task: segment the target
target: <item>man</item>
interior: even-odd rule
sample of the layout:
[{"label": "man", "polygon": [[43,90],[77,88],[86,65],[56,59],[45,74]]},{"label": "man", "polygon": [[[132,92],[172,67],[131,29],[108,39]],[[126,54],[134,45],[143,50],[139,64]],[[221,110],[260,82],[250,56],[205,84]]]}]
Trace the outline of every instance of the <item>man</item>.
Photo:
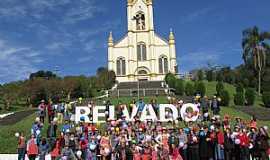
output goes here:
[{"label": "man", "polygon": [[39,117],[41,122],[44,123],[44,119],[46,114],[46,107],[45,100],[41,100],[41,102],[38,107],[39,113]]},{"label": "man", "polygon": [[139,100],[136,105],[137,105],[138,109],[138,114],[136,115],[140,116],[143,110],[144,110],[145,104],[142,98],[140,99]]},{"label": "man", "polygon": [[25,160],[26,145],[26,142],[23,132],[21,132],[18,140],[18,160]]},{"label": "man", "polygon": [[219,102],[216,96],[213,97],[213,98],[211,107],[214,115],[219,115],[220,109]]}]

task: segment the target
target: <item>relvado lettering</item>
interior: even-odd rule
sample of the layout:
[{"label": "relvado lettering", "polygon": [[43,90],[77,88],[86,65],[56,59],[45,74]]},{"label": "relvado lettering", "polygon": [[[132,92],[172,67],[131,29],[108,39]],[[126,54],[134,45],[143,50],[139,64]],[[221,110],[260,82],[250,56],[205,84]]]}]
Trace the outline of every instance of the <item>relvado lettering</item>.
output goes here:
[{"label": "relvado lettering", "polygon": [[[81,121],[83,118],[84,122],[90,123],[91,122],[89,117],[90,113],[92,115],[93,123],[105,123],[106,115],[107,114],[109,118],[109,119],[113,120],[116,118],[115,115],[115,106],[109,106],[109,112],[107,113],[105,112],[106,108],[106,106],[77,106],[75,112],[75,122],[77,123]],[[141,121],[151,120],[152,121],[156,121],[158,120],[162,122],[165,122],[177,120],[179,116],[178,109],[175,105],[171,104],[160,104],[159,107],[159,115],[156,115],[156,114],[151,104],[145,104],[144,108],[139,117]],[[198,119],[199,113],[199,109],[197,105],[191,103],[187,103],[182,106],[180,112],[181,118],[187,122],[191,121],[195,121]],[[126,105],[121,105],[123,108],[122,112],[125,117],[125,120],[130,121],[134,121],[134,119],[138,112],[138,107],[135,105],[131,105],[132,110],[130,114],[129,111]],[[170,113],[170,116],[168,116],[168,113]]]}]

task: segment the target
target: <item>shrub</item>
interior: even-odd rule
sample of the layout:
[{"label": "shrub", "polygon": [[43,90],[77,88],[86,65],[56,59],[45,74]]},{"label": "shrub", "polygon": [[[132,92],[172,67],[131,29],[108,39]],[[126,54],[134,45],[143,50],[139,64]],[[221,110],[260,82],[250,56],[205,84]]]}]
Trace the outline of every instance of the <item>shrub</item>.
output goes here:
[{"label": "shrub", "polygon": [[180,96],[184,95],[185,90],[184,85],[184,81],[179,79],[178,78],[175,82],[175,87],[177,96],[178,95],[182,95]]},{"label": "shrub", "polygon": [[204,80],[204,71],[203,70],[199,70],[197,73],[197,80],[201,81]]},{"label": "shrub", "polygon": [[244,93],[244,88],[242,84],[240,83],[238,84],[237,84],[236,88],[236,92],[239,93],[239,92]]},{"label": "shrub", "polygon": [[216,85],[216,89],[217,95],[220,95],[222,90],[224,90],[224,86],[223,82],[219,81]]},{"label": "shrub", "polygon": [[175,88],[175,84],[177,79],[176,78],[174,74],[170,73],[168,73],[165,77],[165,81],[169,86],[171,88]]},{"label": "shrub", "polygon": [[194,94],[194,90],[193,85],[189,82],[187,82],[185,86],[185,94],[188,96],[192,96]]},{"label": "shrub", "polygon": [[254,89],[250,88],[248,88],[247,90],[246,88],[245,94],[246,104],[249,105],[253,105],[255,101],[255,93]]},{"label": "shrub", "polygon": [[196,86],[196,93],[198,93],[202,96],[204,96],[206,92],[206,88],[204,83],[202,82],[198,82]]},{"label": "shrub", "polygon": [[237,92],[234,96],[234,101],[235,105],[238,105],[243,106],[245,102],[245,100],[243,92]]},{"label": "shrub", "polygon": [[226,90],[222,90],[220,91],[221,105],[224,106],[229,106],[230,98],[229,92]]},{"label": "shrub", "polygon": [[264,92],[262,96],[263,102],[265,107],[270,108],[270,92]]}]

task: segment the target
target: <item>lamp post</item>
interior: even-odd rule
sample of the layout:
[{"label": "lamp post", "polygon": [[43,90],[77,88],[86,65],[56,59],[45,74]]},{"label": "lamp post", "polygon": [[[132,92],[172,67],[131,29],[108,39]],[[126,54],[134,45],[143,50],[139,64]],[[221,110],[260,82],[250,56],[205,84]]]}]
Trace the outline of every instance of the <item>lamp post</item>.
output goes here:
[{"label": "lamp post", "polygon": [[[139,61],[138,50],[137,52],[136,56],[137,54],[137,91],[138,101],[140,97],[140,92],[139,94],[140,90],[139,75]],[[135,16],[132,18],[132,20],[137,22],[140,18],[141,17]],[[137,49],[138,49],[137,44],[138,38],[138,34],[139,33],[135,32],[136,36],[136,45]]]}]

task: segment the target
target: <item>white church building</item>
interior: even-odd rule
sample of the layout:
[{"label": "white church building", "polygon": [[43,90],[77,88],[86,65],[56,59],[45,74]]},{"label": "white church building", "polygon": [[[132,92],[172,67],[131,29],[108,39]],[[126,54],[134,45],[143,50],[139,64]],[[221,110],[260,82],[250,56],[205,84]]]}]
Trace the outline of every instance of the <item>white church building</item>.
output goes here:
[{"label": "white church building", "polygon": [[163,81],[166,74],[171,73],[178,74],[178,69],[176,57],[175,38],[172,29],[167,38],[163,38],[155,33],[153,13],[153,0],[127,0],[127,18],[128,30],[126,35],[122,39],[118,41],[114,41],[112,31],[110,34],[108,40],[108,69],[113,70],[116,74],[116,78],[118,82],[150,81]]}]

